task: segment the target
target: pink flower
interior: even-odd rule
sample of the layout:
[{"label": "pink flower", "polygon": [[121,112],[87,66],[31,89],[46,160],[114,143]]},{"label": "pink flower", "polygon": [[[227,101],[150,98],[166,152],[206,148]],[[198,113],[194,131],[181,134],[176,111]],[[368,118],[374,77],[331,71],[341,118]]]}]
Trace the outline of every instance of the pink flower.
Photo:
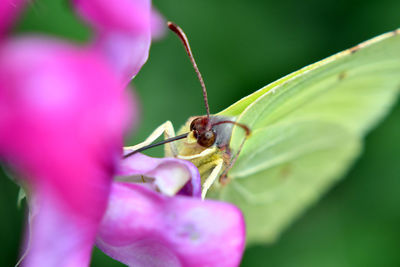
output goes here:
[{"label": "pink flower", "polygon": [[97,228],[105,209],[116,163],[120,157],[122,142],[122,134],[126,128],[128,105],[121,82],[110,68],[96,53],[52,40],[25,38],[9,40],[0,44],[0,155],[18,172],[19,178],[34,200],[35,216],[31,225],[29,253],[25,262],[27,266],[59,266],[61,253],[68,261],[65,266],[84,266],[88,264]]},{"label": "pink flower", "polygon": [[242,214],[234,205],[210,200],[201,201],[201,183],[198,171],[190,162],[173,158],[155,159],[139,154],[135,154],[123,162],[118,172],[120,182],[113,183],[108,208],[100,226],[96,244],[104,252],[115,259],[130,266],[238,266],[240,262],[244,248],[245,238],[245,226]]},{"label": "pink flower", "polygon": [[[98,226],[105,210],[113,176],[121,155],[123,134],[126,130],[129,116],[135,108],[129,100],[124,89],[127,82],[128,68],[119,68],[122,55],[112,55],[101,49],[95,49],[92,45],[81,47],[56,40],[42,37],[33,37],[11,38],[4,35],[0,42],[0,157],[16,171],[19,184],[23,185],[28,194],[30,205],[30,221],[27,233],[25,266],[88,266]],[[104,19],[110,19],[119,14],[112,12],[112,7],[119,4],[130,10],[132,16],[142,16],[145,10],[150,16],[150,1],[126,1],[120,0],[108,5],[109,9],[98,9],[97,1],[87,1],[85,6],[92,9],[92,14],[103,14],[110,12]],[[135,75],[147,57],[150,42],[150,38],[143,40],[130,39],[130,49],[135,52],[130,58],[130,77]],[[0,34],[4,34],[10,27],[18,12],[23,1],[7,1],[0,4],[0,19]],[[142,28],[124,28],[123,24],[101,30],[111,43],[115,32],[119,37],[120,31],[127,35],[138,36],[142,33]],[[92,24],[100,29],[103,21],[99,19]],[[142,26],[151,29],[150,21],[146,20]]]},{"label": "pink flower", "polygon": [[138,72],[142,66],[147,60],[152,36],[157,37],[163,34],[164,25],[163,20],[157,12],[151,10],[151,1],[147,0],[120,0],[112,3],[108,0],[72,0],[81,16],[96,30],[96,37],[93,46],[105,55],[116,70],[121,74],[124,81],[129,82]]},{"label": "pink flower", "polygon": [[127,128],[129,117],[135,115],[135,105],[127,95],[126,85],[137,73],[147,59],[151,38],[162,34],[162,29],[158,24],[163,21],[151,7],[150,0],[78,0],[72,1],[79,12],[94,29],[96,38],[93,42],[83,47],[44,37],[29,37],[11,38],[5,35],[19,11],[23,0],[16,7],[0,3],[0,14],[9,14],[0,19],[0,58],[0,158],[15,170],[18,182],[23,186],[28,195],[30,212],[25,245],[24,266],[88,266],[93,245],[95,241],[104,252],[125,264],[139,266],[156,266],[161,264],[171,266],[237,266],[243,253],[245,236],[243,216],[237,208],[229,204],[201,199],[201,182],[197,168],[189,162],[172,158],[154,159],[138,154],[122,161],[122,137]]}]

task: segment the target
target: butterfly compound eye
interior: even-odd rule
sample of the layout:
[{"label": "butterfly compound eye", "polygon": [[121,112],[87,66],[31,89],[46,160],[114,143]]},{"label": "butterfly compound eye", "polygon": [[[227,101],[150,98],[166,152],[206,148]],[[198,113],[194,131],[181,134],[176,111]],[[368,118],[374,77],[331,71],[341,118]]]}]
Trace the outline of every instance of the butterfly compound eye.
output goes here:
[{"label": "butterfly compound eye", "polygon": [[216,137],[216,134],[212,131],[206,131],[197,136],[197,143],[202,146],[205,147],[209,147],[213,145],[215,141]]},{"label": "butterfly compound eye", "polygon": [[198,122],[199,118],[194,118],[196,119],[193,119],[190,125],[190,131],[191,131],[195,130],[197,122]]}]

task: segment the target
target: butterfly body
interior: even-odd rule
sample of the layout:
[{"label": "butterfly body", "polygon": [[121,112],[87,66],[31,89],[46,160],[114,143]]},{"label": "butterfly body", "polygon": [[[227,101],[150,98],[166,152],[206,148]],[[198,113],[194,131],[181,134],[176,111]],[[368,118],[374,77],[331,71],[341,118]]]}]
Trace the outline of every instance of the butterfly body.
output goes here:
[{"label": "butterfly body", "polygon": [[[188,134],[185,139],[165,145],[166,156],[172,156],[191,161],[199,169],[202,179],[202,198],[209,197],[236,204],[243,212],[246,220],[247,243],[273,242],[285,228],[309,206],[316,202],[324,192],[345,174],[361,152],[363,139],[368,132],[386,115],[397,100],[400,92],[400,30],[395,30],[372,39],[294,72],[260,89],[213,116],[205,116],[189,119],[179,132]],[[143,144],[147,144],[164,131],[167,137],[174,136],[172,124],[168,122],[158,128]],[[221,177],[228,173],[229,183],[221,184]],[[195,70],[199,73],[194,62]]]},{"label": "butterfly body", "polygon": [[[190,132],[187,138],[176,142],[177,153],[176,157],[191,161],[199,170],[203,184],[209,179],[212,179],[214,185],[218,187],[218,183],[214,183],[219,176],[229,165],[232,159],[232,155],[229,145],[234,124],[230,123],[221,123],[228,121],[232,122],[236,119],[232,117],[220,116],[201,116],[199,117],[191,117],[183,127],[179,130],[178,134],[188,132]],[[212,131],[214,135],[213,142],[210,146],[202,146],[201,132]],[[168,149],[165,154],[169,154]],[[209,124],[210,129],[207,128]]]}]

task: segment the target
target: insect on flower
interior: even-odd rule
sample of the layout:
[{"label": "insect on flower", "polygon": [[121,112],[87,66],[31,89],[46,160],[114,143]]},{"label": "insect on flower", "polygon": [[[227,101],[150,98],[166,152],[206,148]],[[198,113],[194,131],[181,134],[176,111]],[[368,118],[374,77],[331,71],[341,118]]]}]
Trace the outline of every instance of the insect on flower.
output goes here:
[{"label": "insect on flower", "polygon": [[[272,242],[304,209],[312,204],[335,182],[343,176],[361,152],[363,138],[389,111],[398,98],[400,85],[400,33],[399,29],[381,35],[294,72],[252,93],[215,115],[210,115],[204,83],[191,52],[187,39],[182,30],[173,23],[169,23],[169,28],[180,36],[201,83],[207,112],[205,116],[193,117],[175,135],[172,124],[168,121],[159,127],[143,142],[130,148],[134,151],[128,155],[161,144],[165,144],[165,155],[189,160],[197,166],[202,177],[202,198],[208,197],[233,203],[243,211],[246,222],[247,243],[258,242]],[[151,143],[164,132],[167,139],[155,144]],[[229,179],[225,178],[229,171]]]},{"label": "insect on flower", "polygon": [[[172,22],[168,22],[169,29],[176,33],[182,42],[193,66],[200,82],[202,89],[206,111],[206,115],[192,118],[188,120],[189,127],[185,126],[179,132],[186,132],[175,137],[174,129],[170,121],[168,121],[156,129],[147,140],[135,146],[129,148],[134,150],[123,157],[126,158],[136,153],[158,145],[167,144],[165,151],[167,156],[170,156],[191,161],[198,167],[202,178],[202,198],[204,199],[208,190],[214,183],[219,176],[219,183],[227,183],[227,173],[235,162],[246,139],[244,139],[236,154],[232,155],[229,145],[233,126],[237,126],[243,129],[247,137],[250,136],[250,129],[244,124],[236,122],[231,117],[214,115],[210,116],[206,87],[203,79],[192,53],[187,37],[181,28]],[[150,144],[164,132],[167,138],[162,142]],[[175,143],[171,142],[186,138],[185,142]]]}]

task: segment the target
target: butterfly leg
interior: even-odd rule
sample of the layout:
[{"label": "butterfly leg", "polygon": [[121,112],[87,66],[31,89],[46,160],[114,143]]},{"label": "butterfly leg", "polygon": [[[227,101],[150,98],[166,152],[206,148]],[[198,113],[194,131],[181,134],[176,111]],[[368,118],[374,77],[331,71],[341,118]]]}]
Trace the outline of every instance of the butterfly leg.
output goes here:
[{"label": "butterfly leg", "polygon": [[211,163],[214,164],[215,164],[215,166],[211,172],[211,173],[205,180],[202,186],[202,196],[201,194],[202,199],[204,199],[209,188],[213,185],[222,169],[224,163],[223,159],[218,159]]},{"label": "butterfly leg", "polygon": [[208,148],[201,152],[201,153],[188,156],[186,156],[178,155],[177,157],[181,159],[187,160],[191,160],[199,158],[201,158],[214,154],[216,152],[216,148],[214,147],[210,147],[212,148]]},{"label": "butterfly leg", "polygon": [[[125,147],[125,149],[136,150],[149,145],[152,143],[163,134],[164,134],[164,138],[167,139],[175,136],[175,132],[172,123],[169,121],[167,121],[161,125],[154,130],[146,140],[138,144],[133,146]],[[172,141],[171,143],[165,144],[165,156],[168,157],[173,156],[174,158],[178,154],[176,146]]]}]

